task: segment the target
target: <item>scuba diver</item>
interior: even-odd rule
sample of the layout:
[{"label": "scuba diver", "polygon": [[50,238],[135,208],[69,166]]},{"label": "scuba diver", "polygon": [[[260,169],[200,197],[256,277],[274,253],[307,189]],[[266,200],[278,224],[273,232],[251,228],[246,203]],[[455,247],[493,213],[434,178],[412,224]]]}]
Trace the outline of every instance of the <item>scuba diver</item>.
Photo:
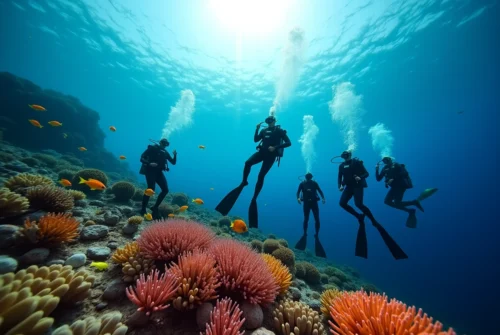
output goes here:
[{"label": "scuba diver", "polygon": [[254,194],[249,209],[249,227],[254,228],[258,228],[258,213],[256,200],[263,186],[265,175],[269,172],[275,161],[278,161],[278,167],[283,153],[283,149],[292,145],[286,131],[276,124],[276,119],[272,114],[264,120],[268,126],[260,131],[260,127],[264,122],[259,123],[256,127],[254,138],[254,142],[260,142],[256,148],[258,151],[251,156],[245,163],[243,174],[243,178],[241,184],[226,195],[217,206],[215,209],[223,215],[227,215],[237,200],[244,187],[248,185],[248,178],[252,166],[262,162],[256,185]]},{"label": "scuba diver", "polygon": [[402,201],[405,191],[414,187],[408,172],[405,167],[405,165],[394,162],[391,157],[385,157],[381,160],[385,165],[379,173],[379,168],[380,162],[377,163],[376,168],[376,180],[381,181],[385,176],[385,187],[390,188],[384,200],[385,205],[404,211],[408,213],[408,217],[406,225],[411,228],[415,228],[417,223],[416,210],[412,208],[406,208],[409,206],[415,206],[423,212],[424,210],[418,199],[410,201]]},{"label": "scuba diver", "polygon": [[[157,143],[151,140],[156,145],[148,145],[148,147],[141,156],[141,160],[142,165],[139,173],[145,175],[148,188],[155,190],[155,183],[160,187],[161,191],[153,207],[151,207],[153,219],[158,219],[159,217],[158,209],[160,205],[169,191],[167,181],[163,171],[169,171],[168,162],[175,165],[177,160],[177,153],[175,149],[173,152],[173,158],[165,149],[169,144],[167,139],[163,138]],[[144,193],[142,201],[141,215],[148,213],[146,208],[150,198],[151,197],[145,194]]]},{"label": "scuba diver", "polygon": [[[317,182],[312,180],[313,176],[310,172],[305,175],[305,180],[300,183],[298,188],[296,197],[299,204],[303,203],[304,218],[303,227],[304,231],[303,235],[296,245],[295,248],[299,250],[305,250],[307,241],[307,234],[310,211],[312,210],[315,222],[315,250],[316,256],[326,258],[326,254],[319,240],[319,236],[320,223],[318,202],[320,199],[318,192],[321,197],[323,205],[326,201],[324,195]],[[302,198],[299,196],[302,192]]]},{"label": "scuba diver", "polygon": [[[340,157],[345,160],[340,164],[338,174],[338,188],[342,193],[339,204],[343,209],[352,215],[357,219],[359,224],[356,242],[355,253],[356,256],[366,258],[368,257],[366,232],[364,218],[368,217],[374,226],[379,232],[385,243],[396,260],[409,258],[399,246],[381,225],[377,222],[369,208],[363,204],[364,188],[368,187],[366,179],[369,175],[362,161],[357,158],[352,158],[352,151],[344,151]],[[354,197],[355,206],[360,209],[362,213],[357,212],[347,203]]]}]

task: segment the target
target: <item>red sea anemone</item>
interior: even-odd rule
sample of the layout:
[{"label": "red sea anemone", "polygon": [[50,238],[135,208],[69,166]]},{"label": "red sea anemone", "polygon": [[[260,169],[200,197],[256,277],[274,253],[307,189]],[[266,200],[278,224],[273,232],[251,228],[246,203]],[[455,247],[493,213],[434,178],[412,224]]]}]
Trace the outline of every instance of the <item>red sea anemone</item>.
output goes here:
[{"label": "red sea anemone", "polygon": [[279,287],[276,282],[269,268],[263,258],[249,247],[239,242],[227,239],[223,239],[214,243],[208,251],[215,256],[220,275],[221,287],[228,296],[236,296],[245,300],[252,304],[266,304],[274,301],[279,291]]},{"label": "red sea anemone", "polygon": [[245,321],[246,320],[241,318],[242,312],[239,308],[238,304],[227,298],[220,300],[218,300],[214,309],[210,314],[210,324],[207,323],[206,328],[206,335],[243,335],[244,331],[239,331]]},{"label": "red sea anemone", "polygon": [[150,259],[160,260],[166,262],[177,261],[178,256],[185,252],[192,251],[198,248],[202,250],[208,248],[215,238],[214,232],[207,227],[199,223],[178,219],[170,219],[167,221],[160,221],[150,225],[143,231],[137,241],[142,255]]}]

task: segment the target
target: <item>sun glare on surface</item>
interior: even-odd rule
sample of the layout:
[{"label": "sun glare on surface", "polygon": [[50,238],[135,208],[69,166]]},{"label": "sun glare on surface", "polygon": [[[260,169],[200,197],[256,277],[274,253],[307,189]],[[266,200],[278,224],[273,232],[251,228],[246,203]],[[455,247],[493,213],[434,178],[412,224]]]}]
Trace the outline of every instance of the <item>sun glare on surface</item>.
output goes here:
[{"label": "sun glare on surface", "polygon": [[230,30],[236,33],[241,33],[247,35],[263,35],[274,31],[284,24],[287,12],[293,1],[289,0],[209,0],[209,7],[212,12],[211,14],[216,22],[224,29]]}]

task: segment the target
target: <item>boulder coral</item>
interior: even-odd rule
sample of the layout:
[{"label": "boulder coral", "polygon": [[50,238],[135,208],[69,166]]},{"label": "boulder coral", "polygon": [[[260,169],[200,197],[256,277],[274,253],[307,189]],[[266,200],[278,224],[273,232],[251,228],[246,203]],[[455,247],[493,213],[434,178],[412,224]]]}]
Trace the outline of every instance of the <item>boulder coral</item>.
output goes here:
[{"label": "boulder coral", "polygon": [[29,188],[26,194],[26,196],[29,200],[31,208],[36,209],[43,210],[49,212],[57,212],[55,213],[70,211],[74,206],[74,199],[72,195],[62,188],[53,186],[47,186],[38,186]]},{"label": "boulder coral", "polygon": [[22,173],[14,176],[8,179],[3,185],[12,191],[16,192],[21,189],[38,186],[51,186],[55,184],[50,178],[40,175],[26,173]]},{"label": "boulder coral", "polygon": [[112,192],[115,197],[115,200],[122,202],[126,202],[130,200],[134,195],[135,191],[135,187],[132,183],[124,181],[120,181],[116,183],[111,187]]},{"label": "boulder coral", "polygon": [[11,191],[7,188],[3,187],[4,188],[0,188],[0,216],[8,216],[17,214],[21,213],[25,211],[29,208],[29,200],[26,198],[18,194]]},{"label": "boulder coral", "polygon": [[55,329],[52,333],[52,335],[119,335],[124,335],[127,333],[128,327],[121,323],[122,314],[119,312],[110,312],[97,319],[92,316],[90,316],[82,320],[78,320],[70,325],[64,325]]}]

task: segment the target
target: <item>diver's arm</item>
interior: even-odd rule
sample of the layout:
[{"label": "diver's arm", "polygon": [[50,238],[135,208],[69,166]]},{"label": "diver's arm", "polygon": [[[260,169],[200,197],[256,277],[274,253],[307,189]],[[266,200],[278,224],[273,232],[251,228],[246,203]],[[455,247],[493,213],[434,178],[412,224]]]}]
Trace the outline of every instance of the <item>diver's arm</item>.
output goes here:
[{"label": "diver's arm", "polygon": [[145,164],[149,164],[149,146],[148,149],[145,150],[141,156],[140,161],[141,163]]},{"label": "diver's arm", "polygon": [[285,130],[283,130],[282,134],[283,144],[282,144],[275,146],[275,149],[284,148],[290,147],[291,146],[291,142]]},{"label": "diver's arm", "polygon": [[320,188],[319,184],[316,182],[316,187],[318,192],[323,200],[325,199],[324,194]]},{"label": "diver's arm", "polygon": [[339,166],[338,179],[338,188],[340,189],[342,186],[343,172],[342,174],[341,166]]},{"label": "diver's arm", "polygon": [[258,142],[262,139],[262,135],[263,129],[259,134],[260,123],[256,128],[254,135],[254,142]]},{"label": "diver's arm", "polygon": [[385,177],[386,173],[386,169],[384,168],[382,169],[382,173],[381,171],[380,173],[378,168],[376,168],[376,180],[379,181],[380,181]]},{"label": "diver's arm", "polygon": [[296,198],[298,199],[300,198],[300,194],[302,190],[302,185],[304,184],[300,183],[297,191]]},{"label": "diver's arm", "polygon": [[364,166],[363,162],[360,161],[361,166],[360,167],[361,174],[357,176],[360,177],[362,179],[366,179],[369,175],[369,174],[365,167]]},{"label": "diver's arm", "polygon": [[172,158],[170,154],[167,151],[167,155],[166,157],[169,162],[173,165],[176,165],[177,158],[177,154],[175,153],[174,152],[174,157]]}]

